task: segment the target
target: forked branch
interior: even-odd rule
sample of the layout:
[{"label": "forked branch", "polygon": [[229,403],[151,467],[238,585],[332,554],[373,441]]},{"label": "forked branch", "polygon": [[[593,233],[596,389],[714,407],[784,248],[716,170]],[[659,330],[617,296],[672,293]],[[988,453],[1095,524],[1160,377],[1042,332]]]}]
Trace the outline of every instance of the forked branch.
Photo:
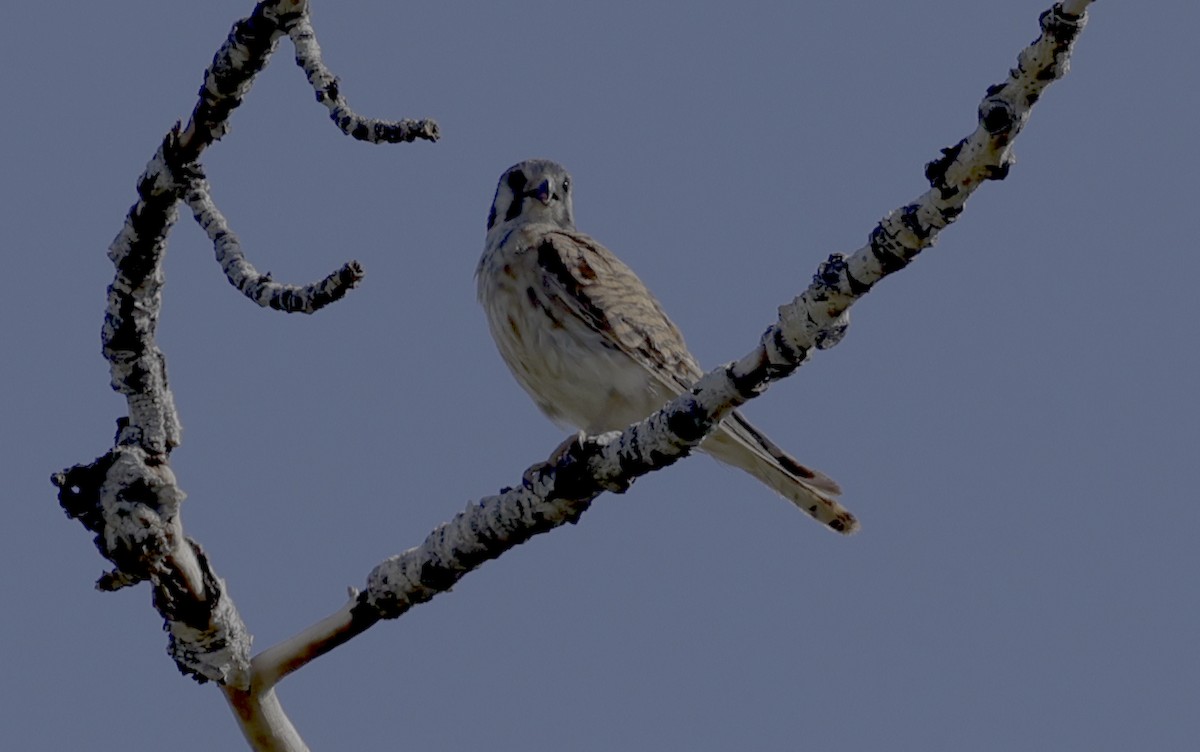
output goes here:
[{"label": "forked branch", "polygon": [[[188,199],[216,245],[219,258],[234,284],[254,299],[284,310],[311,311],[339,298],[363,276],[361,267],[352,262],[320,283],[305,288],[279,285],[258,274],[243,256],[210,196],[199,160],[205,149],[228,132],[230,117],[276,49],[280,39],[302,25],[302,43],[316,51],[306,0],[263,0],[248,17],[237,21],[205,72],[199,98],[186,125],[176,124],[165,137],[137,183],[137,198],[107,253],[115,266],[102,333],[104,355],[109,362],[113,388],[126,396],[129,416],[119,419],[114,447],[95,461],[63,470],[52,477],[62,508],[94,534],[98,550],[114,566],[96,584],[109,591],[149,580],[156,608],[166,623],[171,654],[181,671],[203,681],[219,681],[239,719],[246,737],[256,749],[300,750],[305,748],[271,691],[250,692],[250,636],[224,586],[198,544],[184,535],[179,512],[184,496],[169,466],[169,453],[180,444],[182,431],[167,378],[166,361],[155,340],[162,299],[163,262],[168,234],[178,216],[178,202]],[[371,121],[349,113],[372,130],[401,135],[392,141],[437,140],[437,127],[430,121],[374,126]]]},{"label": "forked branch", "polygon": [[226,220],[211,198],[210,185],[203,175],[197,173],[191,177],[184,199],[192,211],[195,218],[213,243],[216,256],[229,282],[251,300],[259,305],[290,313],[312,313],[342,298],[361,281],[365,273],[360,263],[352,260],[320,281],[304,286],[280,283],[273,280],[269,273],[261,273],[247,260],[237,237],[229,228]]}]

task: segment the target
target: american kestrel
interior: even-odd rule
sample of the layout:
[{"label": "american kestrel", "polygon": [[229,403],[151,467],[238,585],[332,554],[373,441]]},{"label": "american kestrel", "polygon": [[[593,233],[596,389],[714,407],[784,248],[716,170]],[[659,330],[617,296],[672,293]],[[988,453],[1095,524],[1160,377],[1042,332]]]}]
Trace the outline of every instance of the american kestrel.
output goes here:
[{"label": "american kestrel", "polygon": [[[511,167],[501,175],[488,219],[485,247],[476,272],[478,294],[499,352],[521,386],[551,420],[592,434],[621,429],[644,418],[690,387],[703,373],[679,331],[640,279],[610,251],[574,226],[571,177],[561,165],[547,160],[528,160]],[[735,411],[698,448],[721,461],[743,469],[835,531],[849,534],[859,527],[855,517],[834,499],[841,491],[832,479],[797,462]]]}]

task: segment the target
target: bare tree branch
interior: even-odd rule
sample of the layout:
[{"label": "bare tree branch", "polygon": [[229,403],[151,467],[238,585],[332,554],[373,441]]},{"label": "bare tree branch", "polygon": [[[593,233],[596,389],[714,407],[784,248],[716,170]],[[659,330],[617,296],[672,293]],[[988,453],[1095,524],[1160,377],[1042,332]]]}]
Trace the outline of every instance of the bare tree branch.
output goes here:
[{"label": "bare tree branch", "polygon": [[308,80],[316,92],[316,99],[329,109],[331,120],[345,133],[356,139],[373,143],[391,143],[410,142],[417,139],[436,141],[441,137],[437,123],[431,120],[412,120],[388,121],[369,118],[359,115],[350,108],[341,93],[339,80],[326,68],[311,24],[306,16],[291,26],[288,33],[294,44],[296,52],[296,63],[304,70]]},{"label": "bare tree branch", "polygon": [[96,535],[97,548],[116,567],[98,580],[97,589],[114,590],[148,580],[152,585],[154,606],[163,617],[169,636],[169,651],[181,671],[203,681],[214,680],[233,687],[248,687],[250,637],[223,583],[216,575],[199,545],[184,535],[179,510],[184,497],[167,462],[137,446],[118,446],[98,460],[57,473],[51,480],[59,489],[60,505]]},{"label": "bare tree branch", "polygon": [[219,683],[252,748],[264,750],[306,750],[272,690],[280,679],[386,618],[392,618],[448,589],[467,573],[536,535],[576,521],[603,491],[622,492],[641,476],[685,457],[733,410],[806,362],[814,349],[833,347],[846,332],[848,308],[884,277],[906,267],[963,209],[966,199],[986,180],[1003,179],[1013,161],[1011,146],[1044,88],[1066,72],[1072,43],[1083,26],[1089,0],[1065,0],[1041,16],[1042,35],[1022,53],[1005,83],[987,89],[976,130],[926,167],[931,189],[882,219],[864,246],[850,255],[834,254],[821,264],[806,291],[779,309],[779,317],[747,356],[707,373],[694,387],[651,416],[621,432],[569,438],[550,458],[527,469],[519,486],[479,500],[429,534],[421,545],[383,561],[367,577],[367,588],[326,619],[250,660],[250,634],[200,546],[184,535],[179,509],[184,497],[169,466],[169,454],[181,441],[181,428],[167,380],[165,360],[155,341],[163,280],[163,257],[179,201],[186,200],[210,237],[230,281],[256,302],[285,310],[310,312],[344,295],[362,276],[354,261],[320,283],[303,288],[275,283],[249,264],[213,201],[198,161],[204,149],[227,132],[229,119],[285,33],[293,37],[300,63],[337,124],[354,137],[379,143],[437,138],[436,126],[426,121],[381,122],[364,119],[346,108],[336,81],[322,66],[304,0],[267,0],[234,27],[210,66],[189,123],[170,130],[138,182],[138,198],[108,251],[115,268],[102,337],[114,388],[127,396],[129,415],[119,421],[115,447],[97,460],[54,474],[61,506],[94,533],[98,550],[115,565],[97,584],[108,591],[149,580],[156,608],[167,624],[171,655],[183,673]]},{"label": "bare tree branch", "polygon": [[1004,83],[989,88],[979,108],[977,129],[926,166],[931,189],[910,203],[889,213],[874,229],[867,244],[848,256],[834,253],[820,265],[807,290],[779,310],[779,319],[766,330],[758,346],[740,360],[710,371],[691,390],[625,431],[569,438],[546,461],[526,469],[520,485],[474,503],[429,534],[422,544],[378,564],[367,577],[367,589],[326,619],[253,658],[256,687],[267,687],[382,620],[393,618],[447,590],[469,572],[536,535],[576,521],[604,491],[622,492],[642,475],[667,466],[690,453],[733,409],[764,392],[771,383],[787,376],[808,360],[814,349],[827,349],[838,343],[848,327],[848,309],[881,279],[906,267],[924,249],[932,246],[939,232],[959,217],[967,198],[987,180],[1003,180],[1014,160],[1010,147],[1044,88],[1067,73],[1072,44],[1084,26],[1088,0],[1075,0],[1069,13],[1062,2],[1040,15],[1041,35],[1024,50]]},{"label": "bare tree branch", "polygon": [[309,752],[308,748],[284,711],[274,691],[270,690],[260,693],[236,691],[225,685],[222,689],[228,703],[238,720],[240,728],[251,749],[261,752]]},{"label": "bare tree branch", "polygon": [[[184,496],[169,466],[169,453],[180,444],[182,431],[167,378],[165,359],[155,340],[164,279],[163,262],[168,234],[177,218],[177,203],[187,197],[217,247],[218,257],[233,283],[253,298],[282,309],[310,312],[340,297],[362,277],[362,268],[352,262],[320,283],[306,288],[278,285],[262,278],[246,260],[210,198],[199,160],[204,150],[228,131],[229,118],[275,50],[281,37],[302,22],[311,41],[307,0],[263,0],[247,18],[237,21],[205,73],[199,97],[186,126],[175,125],[166,135],[137,183],[137,198],[107,253],[115,266],[102,333],[103,352],[110,365],[112,388],[126,396],[129,416],[119,419],[114,448],[93,462],[63,470],[52,477],[62,508],[92,531],[99,551],[115,566],[96,583],[100,589],[114,590],[144,581],[151,582],[155,605],[169,634],[169,652],[181,671],[201,681],[219,681],[248,739],[257,750],[306,750],[271,690],[250,691],[250,637],[222,581],[214,572],[198,543],[185,537],[179,512]],[[435,138],[437,125],[425,121],[415,137]]]},{"label": "bare tree branch", "polygon": [[246,259],[238,238],[229,228],[226,220],[211,198],[209,184],[202,174],[194,174],[189,181],[189,187],[184,199],[193,212],[196,220],[214,243],[216,257],[231,284],[242,292],[245,297],[261,306],[292,313],[312,313],[340,299],[361,281],[365,273],[358,261],[350,261],[321,281],[304,286],[285,284],[273,281],[269,273],[261,273]]},{"label": "bare tree branch", "polygon": [[180,136],[179,162],[183,164],[195,162],[206,147],[228,133],[230,117],[251,87],[256,76],[266,65],[282,37],[289,28],[307,15],[309,8],[308,0],[262,0],[250,15],[234,24],[226,40],[215,54],[211,64],[204,74],[204,81],[190,119]]}]

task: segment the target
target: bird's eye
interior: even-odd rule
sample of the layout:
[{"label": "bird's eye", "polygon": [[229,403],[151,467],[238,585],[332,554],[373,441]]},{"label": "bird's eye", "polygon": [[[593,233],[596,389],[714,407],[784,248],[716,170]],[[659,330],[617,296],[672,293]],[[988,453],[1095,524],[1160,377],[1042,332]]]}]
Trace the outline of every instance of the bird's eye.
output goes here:
[{"label": "bird's eye", "polygon": [[563,194],[567,193],[570,187],[570,182],[571,182],[569,177],[565,177],[562,182]]},{"label": "bird's eye", "polygon": [[519,170],[515,170],[508,175],[507,182],[514,194],[520,195],[524,190],[527,183],[527,179],[523,171]]}]

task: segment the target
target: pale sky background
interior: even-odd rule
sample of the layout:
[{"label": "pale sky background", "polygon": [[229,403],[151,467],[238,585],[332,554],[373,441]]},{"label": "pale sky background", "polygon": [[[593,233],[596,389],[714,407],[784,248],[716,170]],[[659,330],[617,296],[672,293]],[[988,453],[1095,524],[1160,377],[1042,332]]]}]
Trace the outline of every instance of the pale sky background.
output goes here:
[{"label": "pale sky background", "polygon": [[[319,660],[279,687],[282,701],[313,750],[1186,750],[1200,738],[1197,581],[1198,317],[1197,149],[1200,4],[1104,2],[1095,5],[1067,78],[1050,88],[1015,147],[1019,161],[1006,182],[986,185],[935,247],[856,306],[848,338],[748,407],[750,416],[783,446],[840,481],[864,531],[849,540],[830,534],[748,477],[698,456],[597,501],[578,525],[539,537],[466,577],[455,590]],[[304,284],[357,257],[369,273],[360,290],[311,318],[258,309],[227,284],[196,224],[183,219],[171,237],[160,337],[186,434],[171,463],[186,493],[185,529],[204,545],[262,649],[333,611],[378,561],[413,545],[470,501],[514,482],[564,438],[519,390],[495,352],[474,297],[473,273],[497,176],[512,163],[533,156],[556,158],[574,173],[578,224],[627,260],[661,299],[706,367],[742,356],[828,253],[859,248],[877,218],[923,191],[922,165],[971,130],[981,93],[1011,67],[1049,0],[771,3],[314,3],[317,37],[354,108],[376,117],[437,117],[441,143],[371,147],[340,135],[314,100],[287,41],[234,117],[232,133],[204,155],[216,198],[258,268]],[[205,65],[250,1],[10,4],[0,15],[0,72],[7,105],[0,127],[0,197],[7,263],[0,410],[6,517],[0,537],[1,746],[16,750],[216,750],[244,745],[219,692],[178,675],[145,586],[112,595],[92,590],[104,563],[82,527],[59,511],[49,474],[106,452],[125,403],[111,391],[98,337],[111,266],[104,253],[134,198],[134,182],[170,124],[190,112]]]}]

